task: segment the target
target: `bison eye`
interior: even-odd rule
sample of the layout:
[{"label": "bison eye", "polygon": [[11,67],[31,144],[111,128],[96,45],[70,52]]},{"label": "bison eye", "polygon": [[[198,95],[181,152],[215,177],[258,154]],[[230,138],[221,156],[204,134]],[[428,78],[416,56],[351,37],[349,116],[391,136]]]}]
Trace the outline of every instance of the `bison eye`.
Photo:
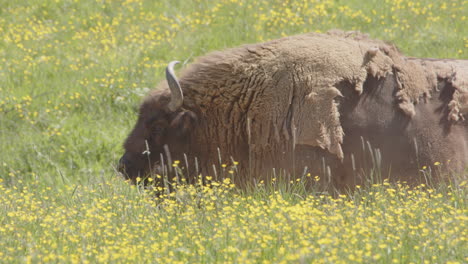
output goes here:
[{"label": "bison eye", "polygon": [[155,144],[162,144],[163,136],[164,138],[165,128],[163,127],[152,128],[150,135],[150,140]]},{"label": "bison eye", "polygon": [[146,123],[146,128],[149,136],[153,139],[160,140],[161,138],[165,133],[168,126],[168,122],[165,119],[156,117],[151,119]]},{"label": "bison eye", "polygon": [[157,128],[153,128],[152,133],[152,134],[156,136],[160,136],[164,134],[165,130],[165,128],[163,127],[155,127]]}]

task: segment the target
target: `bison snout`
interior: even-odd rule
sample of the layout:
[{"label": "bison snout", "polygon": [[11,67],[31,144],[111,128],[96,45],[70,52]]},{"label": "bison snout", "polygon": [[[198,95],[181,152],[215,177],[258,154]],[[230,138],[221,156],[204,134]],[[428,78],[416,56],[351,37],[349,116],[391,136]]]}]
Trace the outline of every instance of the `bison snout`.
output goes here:
[{"label": "bison snout", "polygon": [[163,175],[166,170],[167,172],[167,167],[161,165],[159,161],[152,162],[148,159],[145,163],[145,157],[142,156],[140,160],[135,158],[132,154],[126,153],[120,158],[117,169],[122,175],[125,179],[129,179],[135,182],[138,177],[142,178],[151,177],[151,175],[159,174]]},{"label": "bison snout", "polygon": [[127,179],[128,177],[128,172],[131,164],[129,160],[126,156],[125,154],[120,158],[118,166],[118,171],[122,173]]}]

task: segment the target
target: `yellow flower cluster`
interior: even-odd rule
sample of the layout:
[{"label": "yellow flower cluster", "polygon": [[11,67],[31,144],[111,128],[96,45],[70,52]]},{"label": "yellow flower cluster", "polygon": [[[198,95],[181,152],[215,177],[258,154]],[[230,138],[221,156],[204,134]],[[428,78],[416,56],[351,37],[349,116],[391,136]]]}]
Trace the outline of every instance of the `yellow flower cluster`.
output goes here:
[{"label": "yellow flower cluster", "polygon": [[254,263],[289,263],[293,262],[320,263],[443,263],[449,261],[453,263],[466,263],[468,221],[465,190],[449,188],[442,192],[422,186],[413,189],[403,185],[385,183],[366,190],[358,190],[351,195],[342,195],[334,197],[328,195],[288,196],[278,191],[264,194],[239,194],[228,178],[222,182],[205,186],[181,186],[175,191],[158,197],[134,186],[104,183],[88,187],[81,185],[69,186],[59,190],[41,186],[38,181],[29,186],[9,188],[0,183],[0,212],[3,216],[0,228],[0,258],[9,263],[21,258],[27,262],[58,262],[85,263],[134,262],[181,263],[221,262]]}]

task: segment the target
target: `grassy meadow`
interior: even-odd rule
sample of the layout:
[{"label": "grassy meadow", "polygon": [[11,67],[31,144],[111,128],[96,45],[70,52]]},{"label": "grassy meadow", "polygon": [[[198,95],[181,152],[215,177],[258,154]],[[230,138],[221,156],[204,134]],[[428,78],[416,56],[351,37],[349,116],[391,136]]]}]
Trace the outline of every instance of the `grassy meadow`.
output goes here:
[{"label": "grassy meadow", "polygon": [[[406,0],[271,0],[267,1],[235,0],[41,0],[0,1],[0,263],[260,263],[468,263],[468,234],[467,181],[457,185],[408,187],[404,184],[383,182],[360,187],[351,192],[333,196],[313,190],[304,191],[304,184],[319,180],[312,174],[293,182],[260,183],[249,193],[236,189],[228,179],[207,185],[179,186],[178,191],[158,196],[151,190],[128,184],[114,171],[122,151],[122,143],[136,120],[139,101],[162,80],[166,62],[177,59],[189,63],[196,57],[211,51],[306,32],[325,32],[330,29],[357,30],[396,44],[407,56],[468,59],[468,1]],[[448,166],[439,162],[430,166]]]}]

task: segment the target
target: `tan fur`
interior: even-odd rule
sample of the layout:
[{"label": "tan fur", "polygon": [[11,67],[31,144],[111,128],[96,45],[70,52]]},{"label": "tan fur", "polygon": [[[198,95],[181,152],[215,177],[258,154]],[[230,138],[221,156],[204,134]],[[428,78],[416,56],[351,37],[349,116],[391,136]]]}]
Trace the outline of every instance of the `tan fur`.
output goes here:
[{"label": "tan fur", "polygon": [[449,107],[450,111],[447,118],[452,121],[465,120],[464,115],[468,114],[468,62],[461,60],[437,59],[413,59],[424,67],[425,75],[431,78],[433,83],[436,83],[438,79],[443,80],[453,86],[456,90],[451,101],[450,100]]},{"label": "tan fur", "polygon": [[[338,106],[334,100],[341,95],[335,86],[339,83],[345,81],[353,84],[353,88],[358,94],[362,93],[363,84],[369,74],[380,78],[395,70],[401,87],[395,98],[401,110],[410,116],[415,114],[413,105],[429,88],[421,67],[401,56],[395,48],[383,42],[369,39],[364,35],[357,33],[347,34],[338,30],[328,34],[320,34],[312,33],[275,40],[265,43],[245,46],[220,52],[215,52],[200,58],[181,74],[181,82],[185,88],[184,92],[195,101],[211,101],[205,107],[200,107],[202,112],[208,115],[207,119],[213,121],[208,124],[218,130],[226,121],[237,127],[225,127],[233,130],[232,137],[219,139],[227,144],[242,134],[246,126],[246,117],[253,121],[253,141],[256,149],[271,144],[270,140],[286,141],[292,138],[293,126],[295,129],[296,144],[300,144],[320,147],[329,151],[342,159],[343,130],[340,124]],[[224,120],[218,120],[221,116]]]}]

